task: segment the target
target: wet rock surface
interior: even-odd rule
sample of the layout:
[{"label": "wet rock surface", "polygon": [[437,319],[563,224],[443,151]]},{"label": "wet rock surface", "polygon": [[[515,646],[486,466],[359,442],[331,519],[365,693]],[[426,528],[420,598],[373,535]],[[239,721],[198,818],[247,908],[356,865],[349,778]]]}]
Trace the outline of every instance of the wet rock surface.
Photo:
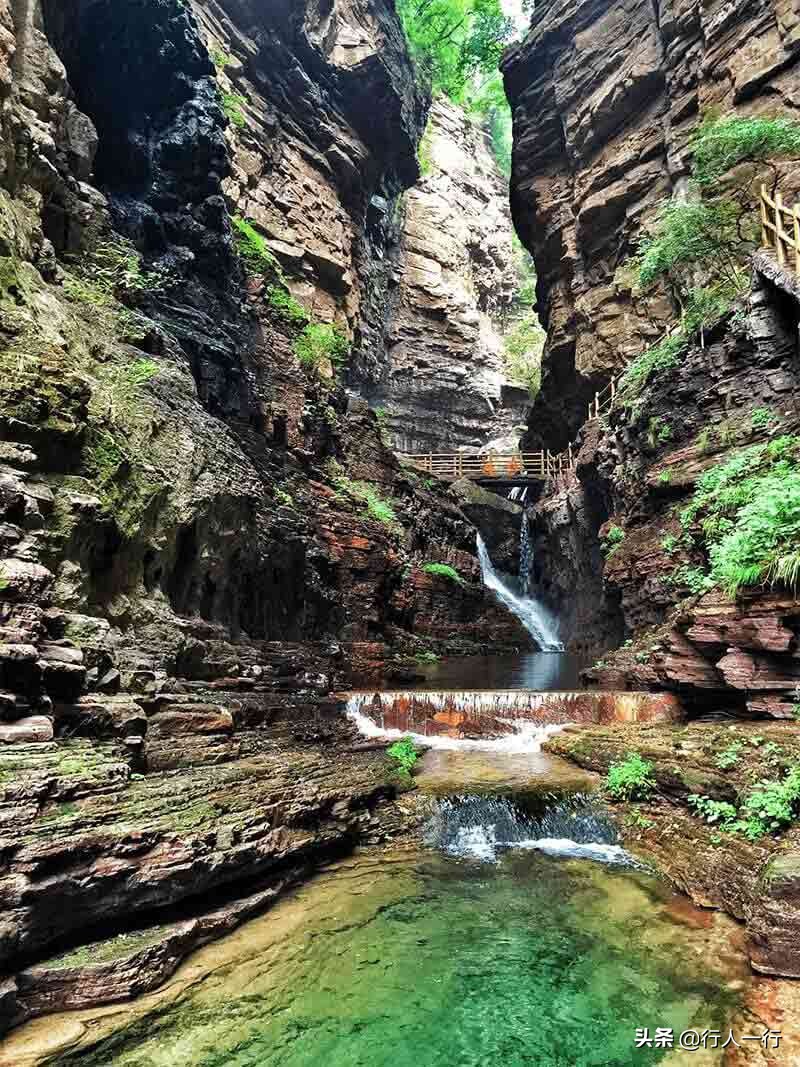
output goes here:
[{"label": "wet rock surface", "polygon": [[[776,768],[790,765],[800,760],[800,727],[793,724],[742,723],[734,727],[698,723],[680,727],[659,724],[576,727],[548,739],[543,747],[549,752],[572,760],[582,767],[602,774],[634,750],[652,764],[657,797],[637,805],[620,804],[617,818],[626,846],[655,864],[674,884],[701,906],[722,909],[747,924],[749,962],[759,972],[793,978],[800,977],[800,944],[796,933],[800,919],[800,884],[797,874],[800,857],[800,835],[796,829],[750,841],[740,833],[727,833],[695,816],[687,801],[692,794],[736,805],[760,778],[775,776]],[[718,766],[718,755],[740,741],[741,755],[726,769]]]}]

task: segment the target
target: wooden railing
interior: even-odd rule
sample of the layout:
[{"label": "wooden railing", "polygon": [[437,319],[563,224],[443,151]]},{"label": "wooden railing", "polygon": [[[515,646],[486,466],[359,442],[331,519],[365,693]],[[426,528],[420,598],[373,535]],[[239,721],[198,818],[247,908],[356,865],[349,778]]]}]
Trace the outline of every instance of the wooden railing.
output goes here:
[{"label": "wooden railing", "polygon": [[572,448],[571,444],[565,452],[557,454],[547,451],[475,454],[455,453],[434,453],[411,455],[405,457],[419,468],[439,477],[452,478],[465,478],[473,480],[546,480],[570,469],[573,465]]},{"label": "wooden railing", "polygon": [[800,275],[800,203],[796,203],[791,207],[784,205],[781,192],[776,190],[773,200],[764,184],[761,188],[760,203],[762,235],[762,247],[774,250],[780,267],[784,267],[788,262],[794,272]]},{"label": "wooden railing", "polygon": [[[547,450],[528,453],[517,452],[504,454],[470,455],[451,453],[407,456],[409,460],[422,469],[439,476],[477,480],[507,479],[523,481],[527,479],[546,481],[573,470],[575,466],[575,451],[572,441],[562,453],[554,454]],[[800,277],[800,202],[790,207],[784,205],[780,191],[775,191],[774,200],[763,184],[760,193],[760,205],[763,248],[774,251],[780,267],[790,266]],[[591,421],[610,412],[620,387],[624,370],[613,377],[603,389],[596,392],[587,409],[587,419]]]}]

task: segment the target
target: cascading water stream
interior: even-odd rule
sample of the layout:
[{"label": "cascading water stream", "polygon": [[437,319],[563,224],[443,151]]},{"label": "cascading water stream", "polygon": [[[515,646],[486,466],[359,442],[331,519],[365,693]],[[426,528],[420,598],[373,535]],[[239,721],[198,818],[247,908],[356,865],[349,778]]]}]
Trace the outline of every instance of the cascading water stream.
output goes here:
[{"label": "cascading water stream", "polygon": [[527,510],[523,510],[520,540],[520,559],[519,578],[520,586],[523,596],[530,598],[530,575],[532,560],[532,547],[529,518]]},{"label": "cascading water stream", "polygon": [[602,862],[632,865],[634,860],[618,843],[617,831],[598,804],[588,795],[577,794],[567,799],[556,800],[538,817],[526,813],[509,798],[473,795],[447,797],[437,801],[435,811],[425,829],[426,844],[453,855],[493,862],[507,849],[534,849],[556,855],[597,860]]},{"label": "cascading water stream", "polygon": [[564,652],[564,647],[558,637],[556,622],[545,608],[533,598],[516,594],[503,581],[495,570],[482,536],[477,535],[477,547],[484,585],[493,591],[499,600],[517,617],[539,646],[542,651],[551,652]]}]

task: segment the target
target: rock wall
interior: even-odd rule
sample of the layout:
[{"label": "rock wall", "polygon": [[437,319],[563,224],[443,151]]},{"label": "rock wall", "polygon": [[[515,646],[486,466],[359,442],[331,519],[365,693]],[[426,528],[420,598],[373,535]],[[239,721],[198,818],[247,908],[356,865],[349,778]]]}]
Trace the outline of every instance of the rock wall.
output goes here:
[{"label": "rock wall", "polygon": [[383,342],[384,352],[363,353],[359,384],[374,405],[385,409],[387,426],[395,447],[408,453],[475,448],[523,423],[530,404],[527,393],[505,377],[502,336],[517,284],[512,255],[512,231],[506,179],[501,174],[483,129],[456,106],[441,98],[433,104],[420,150],[425,173],[395,206],[400,234],[394,260]]},{"label": "rock wall", "polygon": [[800,38],[798,6],[786,0],[751,0],[737,4],[688,0],[555,0],[537,7],[528,37],[506,54],[502,68],[514,115],[513,215],[520,237],[534,255],[538,274],[540,313],[548,332],[542,389],[530,421],[528,446],[561,449],[582,423],[589,398],[612,374],[660,335],[673,310],[662,296],[634,300],[620,271],[659,200],[680,189],[688,174],[687,139],[706,111],[797,115]]},{"label": "rock wall", "polygon": [[[679,519],[701,475],[746,447],[782,435],[796,435],[800,424],[800,300],[791,295],[792,280],[759,259],[746,312],[729,317],[684,356],[678,366],[660,373],[634,408],[616,407],[606,420],[594,420],[583,427],[575,476],[542,497],[534,511],[535,553],[542,575],[540,591],[554,608],[573,615],[572,641],[597,653],[628,637],[627,646],[589,673],[604,687],[667,688],[681,693],[693,714],[715,712],[741,716],[791,718],[796,684],[795,661],[800,635],[800,603],[790,590],[751,590],[733,601],[718,590],[698,595],[674,576],[684,568],[707,566],[699,541],[688,539]],[[625,535],[615,546],[603,540],[613,526]],[[788,287],[781,289],[761,271],[765,269]]]},{"label": "rock wall", "polygon": [[[237,251],[233,214],[251,217],[316,323],[335,321],[347,337],[366,337],[385,277],[383,204],[416,179],[415,147],[424,111],[391,2],[184,5],[180,0],[0,3],[0,852],[0,974],[54,951],[66,936],[80,942],[95,924],[136,923],[156,908],[195,909],[198,894],[225,912],[193,931],[224,930],[244,912],[209,894],[251,892],[267,877],[279,882],[370,831],[370,809],[394,789],[381,751],[348,753],[356,739],[331,688],[388,673],[405,682],[416,677],[415,654],[529,645],[525,630],[482,590],[474,533],[454,494],[430,487],[385,447],[376,417],[332,379],[303,368],[295,348],[300,327],[269,302],[267,268],[245,267]],[[26,979],[0,981],[0,1024],[26,1014]],[[430,560],[458,568],[459,583],[425,572]]]}]

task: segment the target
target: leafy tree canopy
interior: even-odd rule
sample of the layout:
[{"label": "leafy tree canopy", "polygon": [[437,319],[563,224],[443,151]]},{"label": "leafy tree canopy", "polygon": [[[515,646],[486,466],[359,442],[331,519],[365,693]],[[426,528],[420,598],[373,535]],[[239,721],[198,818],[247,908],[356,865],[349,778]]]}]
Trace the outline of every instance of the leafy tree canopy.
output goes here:
[{"label": "leafy tree canopy", "polygon": [[465,103],[465,96],[477,76],[490,74],[496,71],[504,48],[514,34],[513,21],[504,15],[499,0],[398,0],[397,9],[417,63],[431,81],[434,92],[442,92],[457,103]]}]

